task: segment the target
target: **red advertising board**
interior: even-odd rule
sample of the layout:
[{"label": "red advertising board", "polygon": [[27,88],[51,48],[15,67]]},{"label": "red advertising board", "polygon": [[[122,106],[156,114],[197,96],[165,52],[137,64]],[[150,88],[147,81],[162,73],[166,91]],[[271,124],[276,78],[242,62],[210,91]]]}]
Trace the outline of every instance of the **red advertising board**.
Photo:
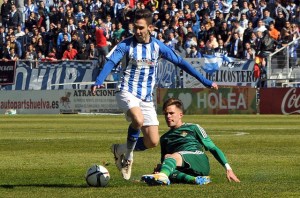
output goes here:
[{"label": "red advertising board", "polygon": [[260,90],[260,113],[263,114],[300,114],[300,88],[265,88]]}]

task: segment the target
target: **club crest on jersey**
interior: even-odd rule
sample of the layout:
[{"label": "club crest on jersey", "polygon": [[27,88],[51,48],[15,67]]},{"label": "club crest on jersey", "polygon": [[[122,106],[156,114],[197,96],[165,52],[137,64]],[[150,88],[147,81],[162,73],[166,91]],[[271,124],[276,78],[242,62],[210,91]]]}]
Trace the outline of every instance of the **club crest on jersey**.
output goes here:
[{"label": "club crest on jersey", "polygon": [[184,131],[182,132],[181,132],[180,136],[185,137],[189,134],[185,131]]}]

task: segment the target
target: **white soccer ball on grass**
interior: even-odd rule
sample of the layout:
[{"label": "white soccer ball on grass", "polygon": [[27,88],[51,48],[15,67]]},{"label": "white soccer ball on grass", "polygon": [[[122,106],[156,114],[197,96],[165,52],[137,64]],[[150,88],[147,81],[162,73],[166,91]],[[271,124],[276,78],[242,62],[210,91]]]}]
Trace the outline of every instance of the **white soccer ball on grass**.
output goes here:
[{"label": "white soccer ball on grass", "polygon": [[98,187],[105,187],[109,183],[110,177],[109,171],[103,166],[99,165],[93,165],[87,170],[85,178],[86,178],[86,181],[89,186]]}]

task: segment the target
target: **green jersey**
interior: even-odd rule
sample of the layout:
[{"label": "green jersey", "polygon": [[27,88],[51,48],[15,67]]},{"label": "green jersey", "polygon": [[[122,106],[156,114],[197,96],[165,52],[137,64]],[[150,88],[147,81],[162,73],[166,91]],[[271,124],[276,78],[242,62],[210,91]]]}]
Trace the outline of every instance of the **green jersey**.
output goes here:
[{"label": "green jersey", "polygon": [[206,133],[204,129],[197,124],[188,123],[184,123],[183,125],[178,128],[170,130],[161,136],[160,140],[161,148],[161,162],[166,154],[171,154],[176,152],[189,151],[195,152],[196,151],[200,151],[204,152],[204,150],[209,150],[218,161],[224,166],[228,162],[223,152],[217,147]]}]

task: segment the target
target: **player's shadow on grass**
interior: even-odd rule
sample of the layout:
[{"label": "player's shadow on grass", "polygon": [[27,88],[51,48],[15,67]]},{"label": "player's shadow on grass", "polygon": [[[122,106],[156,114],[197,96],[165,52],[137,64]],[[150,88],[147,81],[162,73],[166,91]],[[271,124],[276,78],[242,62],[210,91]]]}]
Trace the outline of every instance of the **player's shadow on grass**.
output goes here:
[{"label": "player's shadow on grass", "polygon": [[86,185],[82,185],[66,184],[16,184],[14,185],[7,184],[3,185],[0,185],[0,188],[12,189],[16,187],[36,187],[53,188],[86,188],[90,187]]}]

